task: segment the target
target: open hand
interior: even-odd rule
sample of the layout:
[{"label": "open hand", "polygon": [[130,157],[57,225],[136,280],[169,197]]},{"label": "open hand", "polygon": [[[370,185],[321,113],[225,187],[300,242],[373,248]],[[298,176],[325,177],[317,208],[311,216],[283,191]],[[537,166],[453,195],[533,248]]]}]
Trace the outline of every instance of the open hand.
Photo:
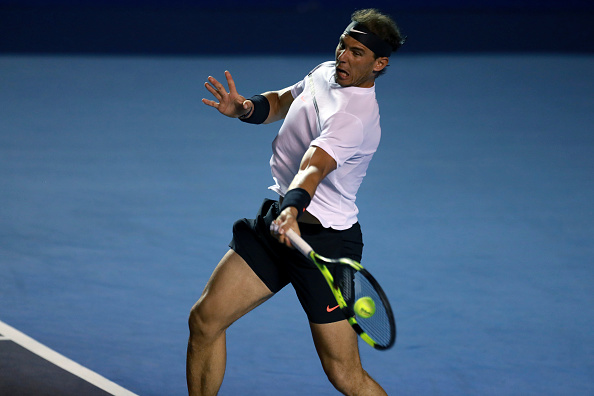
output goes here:
[{"label": "open hand", "polygon": [[207,105],[216,108],[220,113],[229,117],[236,118],[251,112],[253,105],[250,100],[246,100],[243,96],[238,94],[235,85],[234,81],[229,71],[225,71],[225,76],[228,84],[229,92],[226,91],[224,86],[212,76],[209,76],[205,86],[208,91],[212,93],[216,100],[202,99],[202,102]]}]

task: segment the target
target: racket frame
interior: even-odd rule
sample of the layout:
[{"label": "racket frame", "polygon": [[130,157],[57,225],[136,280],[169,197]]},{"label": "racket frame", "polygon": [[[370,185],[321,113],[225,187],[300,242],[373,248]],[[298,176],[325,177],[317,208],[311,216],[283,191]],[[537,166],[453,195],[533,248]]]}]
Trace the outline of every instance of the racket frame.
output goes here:
[{"label": "racket frame", "polygon": [[[379,350],[386,350],[392,347],[395,342],[396,336],[396,329],[395,322],[392,310],[388,300],[383,290],[375,279],[361,264],[354,260],[347,258],[341,258],[335,259],[327,258],[316,253],[310,245],[290,228],[285,234],[289,239],[294,247],[302,254],[313,262],[321,272],[328,284],[340,308],[345,315],[349,323],[360,338],[372,347]],[[359,272],[371,283],[385,307],[390,323],[390,342],[386,345],[379,344],[370,337],[361,327],[357,321],[353,309],[349,307],[345,300],[339,287],[335,284],[334,278],[325,263],[336,265],[347,265]]]}]

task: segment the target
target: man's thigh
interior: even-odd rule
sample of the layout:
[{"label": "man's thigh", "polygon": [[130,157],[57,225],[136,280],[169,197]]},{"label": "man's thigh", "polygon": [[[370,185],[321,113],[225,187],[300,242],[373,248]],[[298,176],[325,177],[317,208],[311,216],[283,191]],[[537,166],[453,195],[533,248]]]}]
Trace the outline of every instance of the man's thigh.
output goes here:
[{"label": "man's thigh", "polygon": [[214,322],[225,329],[232,323],[270,298],[273,294],[248,265],[235,251],[229,250],[214,270],[199,300],[193,308],[203,322]]},{"label": "man's thigh", "polygon": [[358,339],[356,334],[346,319],[338,322],[323,324],[310,323],[313,338],[315,346],[323,366],[327,369],[333,366],[339,366],[346,370],[352,370],[361,368],[360,356],[358,346]]}]

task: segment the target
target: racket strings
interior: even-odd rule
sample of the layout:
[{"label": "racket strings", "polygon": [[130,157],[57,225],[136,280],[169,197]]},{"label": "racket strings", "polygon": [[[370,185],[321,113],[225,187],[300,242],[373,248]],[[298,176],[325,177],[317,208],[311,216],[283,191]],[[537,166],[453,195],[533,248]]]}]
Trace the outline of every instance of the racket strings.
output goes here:
[{"label": "racket strings", "polygon": [[354,296],[353,303],[363,297],[369,297],[375,302],[375,312],[370,318],[364,318],[357,315],[357,322],[363,330],[368,335],[377,343],[384,346],[389,345],[392,341],[393,336],[392,325],[388,311],[375,287],[361,272],[357,271],[354,276]]},{"label": "racket strings", "polygon": [[337,285],[348,307],[352,307],[356,301],[355,296],[355,285],[354,274],[356,271],[348,265],[340,265],[336,267],[334,274],[335,285]]}]

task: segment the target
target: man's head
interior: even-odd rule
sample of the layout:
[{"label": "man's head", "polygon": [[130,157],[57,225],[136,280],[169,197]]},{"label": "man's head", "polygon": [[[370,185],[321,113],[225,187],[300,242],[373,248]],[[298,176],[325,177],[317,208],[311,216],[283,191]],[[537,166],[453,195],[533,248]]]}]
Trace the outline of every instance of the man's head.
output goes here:
[{"label": "man's head", "polygon": [[352,22],[341,36],[336,52],[336,82],[342,86],[348,86],[369,87],[373,86],[375,78],[384,73],[389,61],[389,56],[401,46],[404,41],[395,22],[388,16],[374,9],[357,10],[351,17]]}]

